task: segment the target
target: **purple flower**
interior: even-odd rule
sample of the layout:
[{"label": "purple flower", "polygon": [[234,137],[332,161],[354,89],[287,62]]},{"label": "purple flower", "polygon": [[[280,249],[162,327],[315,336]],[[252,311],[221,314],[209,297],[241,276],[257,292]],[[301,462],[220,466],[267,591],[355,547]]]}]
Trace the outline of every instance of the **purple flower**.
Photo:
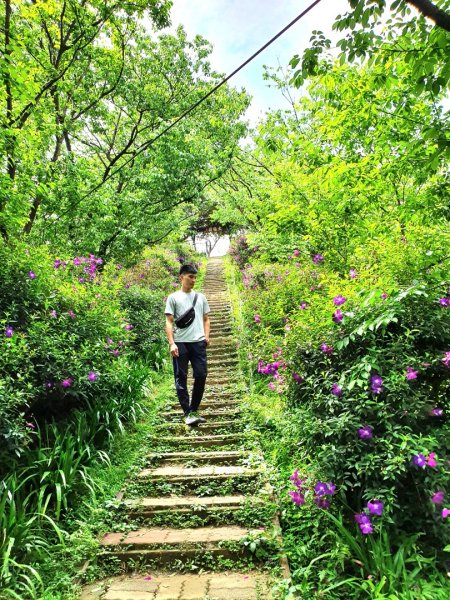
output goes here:
[{"label": "purple flower", "polygon": [[336,487],[334,483],[332,482],[328,482],[327,485],[328,491],[325,493],[328,495],[334,495],[336,491]]},{"label": "purple flower", "polygon": [[293,252],[293,256],[297,257],[298,255],[299,257],[300,253],[299,249],[295,249]]},{"label": "purple flower", "polygon": [[450,368],[450,351],[447,351],[445,354],[444,359],[443,357],[442,361],[447,368]]},{"label": "purple flower", "polygon": [[135,327],[131,324],[126,324],[125,326],[125,330],[130,331]]},{"label": "purple flower", "polygon": [[333,352],[333,347],[326,344],[327,343],[322,343],[324,344],[321,344],[320,348],[324,354],[332,354]]},{"label": "purple flower", "polygon": [[60,259],[55,259],[57,260],[54,260],[53,266],[56,270],[57,269],[61,266],[62,261]]},{"label": "purple flower", "polygon": [[307,303],[304,302],[300,304],[299,307],[302,311],[303,310],[307,309],[308,306]]},{"label": "purple flower", "polygon": [[433,409],[432,408],[431,415],[434,416],[439,416],[437,417],[443,416],[443,409],[438,407],[437,407]]},{"label": "purple flower", "polygon": [[71,378],[67,378],[63,380],[62,380],[61,384],[63,388],[68,388],[72,386],[73,380]]},{"label": "purple flower", "polygon": [[383,512],[384,506],[384,505],[381,501],[377,500],[373,500],[372,502],[368,502],[367,504],[367,508],[371,514],[381,516]]},{"label": "purple flower", "polygon": [[384,300],[386,300],[388,298],[388,294],[384,292],[381,294],[381,298]]},{"label": "purple flower", "polygon": [[292,375],[293,380],[297,382],[297,383],[301,383],[305,380],[297,373],[295,371]]},{"label": "purple flower", "polygon": [[81,283],[84,283],[85,281],[86,280],[82,277],[79,277],[78,281]]},{"label": "purple flower", "polygon": [[371,426],[367,425],[357,430],[360,439],[372,439],[373,437],[373,429]]},{"label": "purple flower", "polygon": [[356,269],[352,268],[353,269],[350,269],[349,277],[352,279],[356,278],[356,273],[357,275]]},{"label": "purple flower", "polygon": [[259,314],[255,314],[254,317],[254,319],[255,323],[260,324],[261,322],[261,318]]},{"label": "purple flower", "polygon": [[118,349],[114,349],[112,352],[112,353],[115,357],[119,356],[120,353]]},{"label": "purple flower", "polygon": [[417,379],[418,373],[418,371],[415,371],[411,368],[413,367],[408,367],[407,370],[406,377],[408,380],[412,380]]},{"label": "purple flower", "polygon": [[444,297],[443,297],[439,299],[439,304],[444,307],[449,307],[450,305],[450,298]]},{"label": "purple flower", "polygon": [[376,375],[371,377],[371,389],[374,394],[378,394],[382,392],[382,388],[383,380],[379,375]]},{"label": "purple flower", "polygon": [[314,255],[312,260],[314,264],[319,264],[323,262],[324,261],[324,257],[320,254],[315,254],[317,255]]},{"label": "purple flower", "polygon": [[322,496],[316,496],[314,499],[315,504],[320,508],[325,509],[329,509],[330,507],[330,501]]},{"label": "purple flower", "polygon": [[50,314],[51,317],[53,318],[57,318],[57,315],[56,310],[52,310]]},{"label": "purple flower", "polygon": [[98,375],[94,372],[93,371],[89,371],[88,376],[87,374],[87,379],[90,381],[96,381],[98,377]]},{"label": "purple flower", "polygon": [[426,459],[424,455],[419,453],[420,454],[414,455],[412,460],[414,465],[415,465],[422,468],[425,467],[426,463]]},{"label": "purple flower", "polygon": [[329,493],[329,489],[327,484],[323,482],[319,481],[320,482],[317,482],[314,488],[315,492],[317,496],[321,496],[325,495]]},{"label": "purple flower", "polygon": [[28,277],[33,280],[37,278],[36,274],[32,271],[29,271],[28,273]]},{"label": "purple flower", "polygon": [[438,491],[432,496],[431,501],[435,504],[441,504],[444,502],[444,498],[445,494],[444,491]]},{"label": "purple flower", "polygon": [[450,514],[450,509],[444,508],[443,510],[442,508],[441,514],[442,518],[447,518]]},{"label": "purple flower", "polygon": [[275,384],[273,382],[269,382],[267,386],[271,391],[275,391]]},{"label": "purple flower", "polygon": [[345,303],[347,299],[347,298],[340,294],[332,299],[335,306],[339,306]]},{"label": "purple flower", "polygon": [[12,326],[7,326],[4,333],[5,337],[10,338],[14,335],[14,331]]},{"label": "purple flower", "polygon": [[27,422],[25,423],[26,427],[27,427],[31,429],[35,429],[36,428],[35,424],[34,424],[30,422]]},{"label": "purple flower", "polygon": [[355,521],[357,522],[362,533],[365,535],[373,533],[373,529],[370,517],[364,514],[356,514],[355,517]]},{"label": "purple flower", "polygon": [[75,313],[70,309],[67,314],[73,319],[75,318]]},{"label": "purple flower", "polygon": [[45,386],[47,389],[51,389],[53,386],[53,382],[49,381],[48,380],[45,384]]},{"label": "purple flower", "polygon": [[290,494],[289,495],[296,506],[299,506],[305,504],[305,499],[303,495],[298,491],[292,491],[288,493]]},{"label": "purple flower", "polygon": [[336,396],[341,396],[342,394],[342,389],[338,384],[334,383],[332,386],[331,393]]},{"label": "purple flower", "polygon": [[339,308],[333,313],[332,318],[333,322],[338,323],[339,323],[343,320],[344,316],[344,315]]},{"label": "purple flower", "polygon": [[76,257],[73,259],[73,263],[76,267],[77,266],[81,265],[82,261],[80,258]]}]

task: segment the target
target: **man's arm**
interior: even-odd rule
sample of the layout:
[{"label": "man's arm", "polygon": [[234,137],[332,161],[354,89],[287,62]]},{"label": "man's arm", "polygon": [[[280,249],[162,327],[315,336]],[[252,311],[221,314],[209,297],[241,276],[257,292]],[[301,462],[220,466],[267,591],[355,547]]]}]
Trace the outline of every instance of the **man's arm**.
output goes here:
[{"label": "man's arm", "polygon": [[174,315],[166,313],[166,321],[165,328],[167,337],[169,342],[171,355],[174,357],[179,357],[179,351],[177,346],[174,341],[173,332]]},{"label": "man's arm", "polygon": [[208,346],[210,342],[210,323],[209,314],[203,314],[204,331],[206,343]]}]

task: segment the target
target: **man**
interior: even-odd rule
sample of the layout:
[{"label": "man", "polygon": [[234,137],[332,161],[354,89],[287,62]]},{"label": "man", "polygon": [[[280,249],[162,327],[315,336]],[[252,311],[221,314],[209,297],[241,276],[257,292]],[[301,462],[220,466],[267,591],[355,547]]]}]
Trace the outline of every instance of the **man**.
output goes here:
[{"label": "man", "polygon": [[[185,264],[180,267],[179,275],[181,286],[180,290],[168,296],[165,309],[166,321],[166,331],[173,363],[176,390],[180,404],[185,416],[186,425],[192,426],[206,420],[197,414],[203,395],[207,373],[207,365],[206,348],[209,344],[210,326],[209,314],[210,310],[206,297],[201,293],[197,293],[193,291],[197,276],[197,269],[191,264]],[[194,305],[195,317],[190,325],[184,328],[177,327],[175,321],[190,309]],[[189,361],[192,364],[194,382],[191,402],[187,388],[187,374]]]}]

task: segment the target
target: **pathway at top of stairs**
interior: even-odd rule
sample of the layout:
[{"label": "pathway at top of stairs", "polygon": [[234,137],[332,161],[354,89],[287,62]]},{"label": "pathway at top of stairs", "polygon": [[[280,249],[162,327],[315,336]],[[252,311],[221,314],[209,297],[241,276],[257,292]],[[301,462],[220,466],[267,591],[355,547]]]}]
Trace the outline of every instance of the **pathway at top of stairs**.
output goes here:
[{"label": "pathway at top of stairs", "polygon": [[[101,540],[103,552],[99,559],[121,561],[127,574],[87,586],[81,596],[83,600],[263,600],[276,597],[270,593],[272,583],[268,573],[242,542],[250,536],[261,537],[263,530],[272,531],[275,507],[264,479],[264,463],[248,437],[240,414],[239,391],[238,357],[231,329],[231,312],[221,259],[210,259],[207,266],[204,291],[211,308],[211,344],[208,350],[208,378],[206,391],[200,410],[207,421],[194,428],[186,428],[175,394],[163,415],[164,421],[154,440],[154,452],[147,457],[147,463],[134,481],[130,481],[124,492],[127,526],[120,531],[110,531]],[[205,569],[198,574],[188,573],[194,563]]]}]

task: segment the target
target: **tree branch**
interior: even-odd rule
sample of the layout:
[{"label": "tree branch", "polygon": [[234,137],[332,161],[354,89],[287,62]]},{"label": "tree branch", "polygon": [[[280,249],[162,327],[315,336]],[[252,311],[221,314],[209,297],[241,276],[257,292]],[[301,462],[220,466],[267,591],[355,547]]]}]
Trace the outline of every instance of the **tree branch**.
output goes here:
[{"label": "tree branch", "polygon": [[434,4],[429,0],[406,0],[406,2],[410,4],[416,8],[420,13],[426,17],[430,18],[439,27],[445,30],[450,32],[450,14],[445,11]]}]

